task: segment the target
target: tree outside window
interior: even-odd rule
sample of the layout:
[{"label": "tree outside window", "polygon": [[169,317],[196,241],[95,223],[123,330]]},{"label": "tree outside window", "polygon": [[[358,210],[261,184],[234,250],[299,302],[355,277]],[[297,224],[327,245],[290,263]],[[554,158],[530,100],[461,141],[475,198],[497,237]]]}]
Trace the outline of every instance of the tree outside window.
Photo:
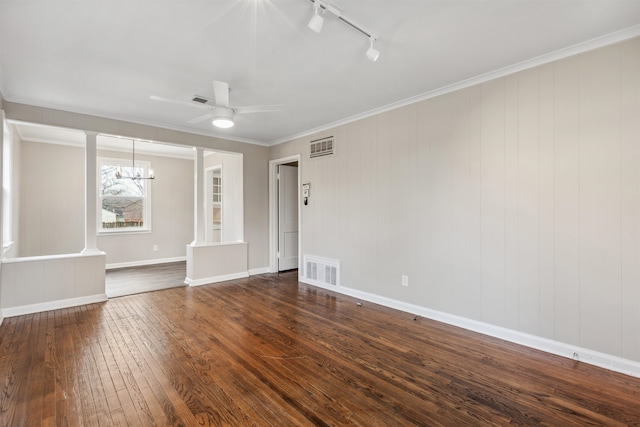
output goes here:
[{"label": "tree outside window", "polygon": [[[122,161],[110,159],[101,159],[100,164],[101,179],[100,184],[101,232],[124,231],[141,231],[150,229],[149,223],[148,180],[140,179],[131,179],[137,176],[146,176],[150,166],[148,162],[136,162],[136,168],[121,165]],[[116,172],[119,168],[123,178],[116,178]]]}]

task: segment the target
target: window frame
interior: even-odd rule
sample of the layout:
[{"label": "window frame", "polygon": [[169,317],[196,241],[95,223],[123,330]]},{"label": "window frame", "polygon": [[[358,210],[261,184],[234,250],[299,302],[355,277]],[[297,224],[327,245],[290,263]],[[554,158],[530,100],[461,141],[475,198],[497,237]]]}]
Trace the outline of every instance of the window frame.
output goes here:
[{"label": "window frame", "polygon": [[13,133],[10,125],[5,118],[4,111],[0,112],[3,137],[2,153],[0,157],[2,161],[2,246],[2,257],[11,250],[14,244],[13,238],[14,212],[14,171],[13,158],[14,152]]},{"label": "window frame", "polygon": [[[143,200],[143,227],[137,227],[103,228],[102,223],[102,202],[104,197],[102,193],[102,169],[104,165],[125,168],[132,168],[131,159],[114,158],[98,156],[97,181],[97,235],[127,234],[134,234],[149,233],[152,231],[151,220],[152,203],[151,202],[151,192],[149,183],[150,179],[143,179],[144,184],[143,187],[144,191]],[[148,176],[149,169],[152,169],[150,161],[136,159],[135,164],[136,169],[141,167],[143,176]],[[106,196],[109,197],[120,197],[118,196]]]}]

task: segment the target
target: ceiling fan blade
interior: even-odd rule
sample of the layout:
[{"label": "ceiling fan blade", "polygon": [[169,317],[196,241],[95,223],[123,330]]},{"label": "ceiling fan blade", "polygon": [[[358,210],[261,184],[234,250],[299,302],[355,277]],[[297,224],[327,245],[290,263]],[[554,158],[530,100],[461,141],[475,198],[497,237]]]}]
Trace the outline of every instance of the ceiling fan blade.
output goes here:
[{"label": "ceiling fan blade", "polygon": [[208,106],[204,104],[200,104],[193,102],[189,101],[185,101],[169,98],[159,96],[151,95],[150,98],[152,100],[165,102],[192,107],[204,109],[211,109],[211,106]]},{"label": "ceiling fan blade", "polygon": [[266,112],[275,112],[284,110],[284,105],[280,104],[276,104],[272,105],[247,106],[234,107],[233,109],[236,113],[241,114],[261,113]]},{"label": "ceiling fan blade", "polygon": [[216,104],[218,106],[229,108],[229,87],[227,83],[218,81],[213,81],[213,85]]},{"label": "ceiling fan blade", "polygon": [[210,113],[202,116],[197,117],[186,122],[192,124],[199,123],[205,120],[212,118],[214,116]]}]

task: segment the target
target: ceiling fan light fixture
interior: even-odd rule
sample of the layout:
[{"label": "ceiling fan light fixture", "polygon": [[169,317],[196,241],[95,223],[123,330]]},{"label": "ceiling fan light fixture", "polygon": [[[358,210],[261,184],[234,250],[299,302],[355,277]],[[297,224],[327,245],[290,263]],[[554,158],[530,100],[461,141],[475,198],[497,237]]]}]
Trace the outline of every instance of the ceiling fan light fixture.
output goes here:
[{"label": "ceiling fan light fixture", "polygon": [[219,128],[229,128],[234,126],[234,122],[233,118],[234,114],[232,109],[221,107],[216,107],[213,111],[212,115],[214,116],[212,121],[213,125]]},{"label": "ceiling fan light fixture", "polygon": [[324,20],[324,18],[319,14],[320,10],[320,6],[318,2],[316,2],[318,1],[314,2],[314,14],[308,24],[308,27],[318,34],[321,32]]},{"label": "ceiling fan light fixture", "polygon": [[376,62],[380,54],[380,52],[376,49],[373,46],[375,39],[376,38],[370,37],[370,46],[366,52],[366,57],[372,62]]}]

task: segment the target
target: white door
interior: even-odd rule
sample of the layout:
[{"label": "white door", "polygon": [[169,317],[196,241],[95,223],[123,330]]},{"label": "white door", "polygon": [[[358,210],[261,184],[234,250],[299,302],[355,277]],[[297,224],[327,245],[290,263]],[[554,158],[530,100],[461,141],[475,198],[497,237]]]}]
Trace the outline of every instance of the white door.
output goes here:
[{"label": "white door", "polygon": [[279,165],[278,168],[278,233],[278,271],[293,269],[298,268],[298,168],[293,166]]}]

